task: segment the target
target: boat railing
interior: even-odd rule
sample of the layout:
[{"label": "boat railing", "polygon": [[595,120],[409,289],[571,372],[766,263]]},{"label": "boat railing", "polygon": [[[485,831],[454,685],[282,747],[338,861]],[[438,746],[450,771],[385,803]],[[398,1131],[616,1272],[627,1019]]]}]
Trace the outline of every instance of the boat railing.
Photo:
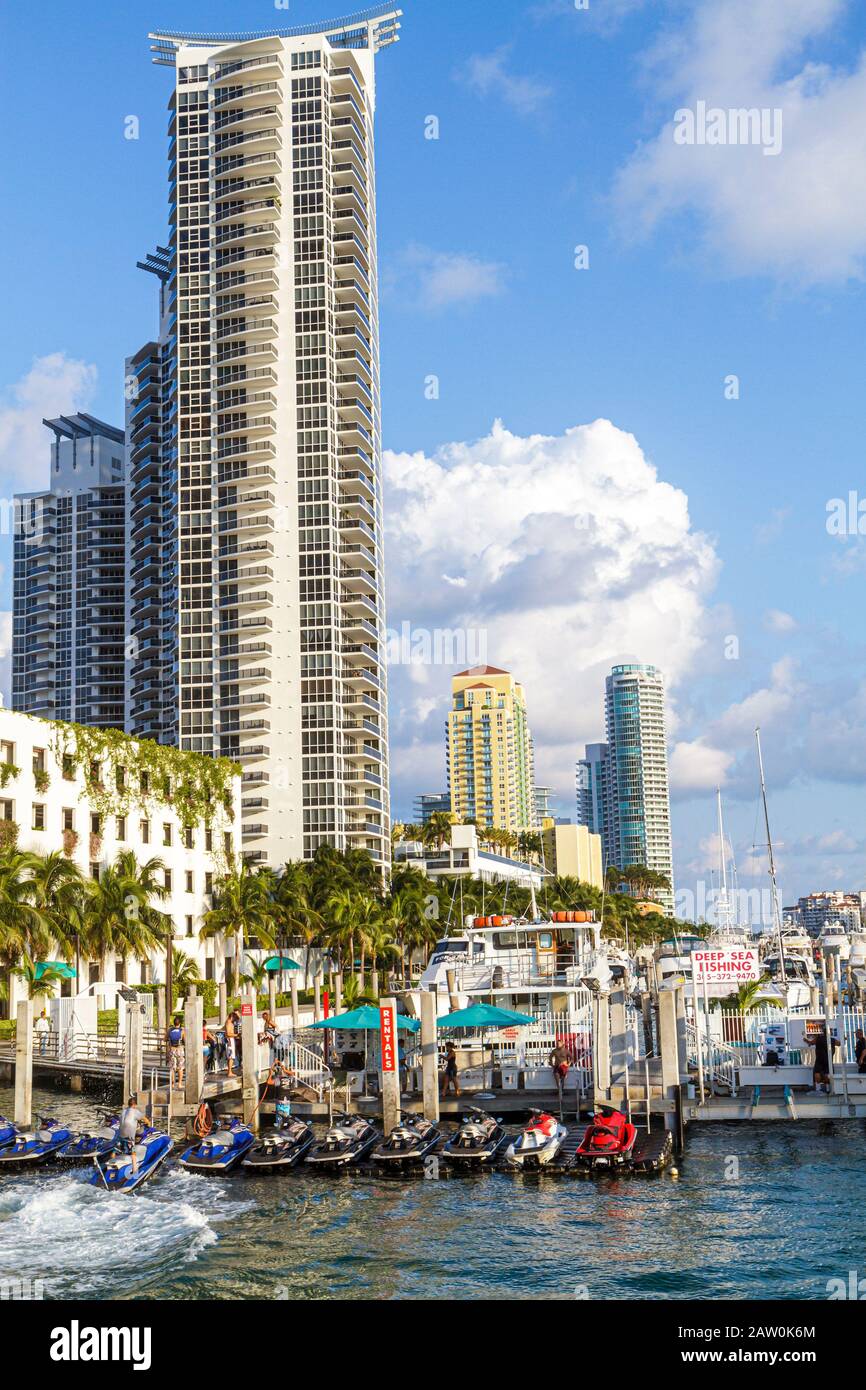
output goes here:
[{"label": "boat railing", "polygon": [[578,953],[571,950],[558,952],[547,960],[539,960],[533,949],[496,952],[496,956],[482,961],[455,966],[455,973],[458,990],[463,992],[489,988],[529,988],[536,986],[560,985],[572,988],[579,986],[581,979],[588,974],[597,962],[597,953],[590,951]]}]

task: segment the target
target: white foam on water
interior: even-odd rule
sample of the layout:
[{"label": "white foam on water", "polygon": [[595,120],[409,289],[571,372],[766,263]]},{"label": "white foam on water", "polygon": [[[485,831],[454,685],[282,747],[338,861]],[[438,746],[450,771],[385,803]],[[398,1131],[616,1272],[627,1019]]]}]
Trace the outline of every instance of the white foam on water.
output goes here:
[{"label": "white foam on water", "polygon": [[193,1263],[220,1238],[214,1226],[255,1209],[255,1202],[234,1200],[220,1183],[175,1170],[135,1193],[113,1194],[88,1183],[86,1175],[72,1177],[48,1174],[41,1180],[4,1181],[0,1190],[0,1281],[19,1278],[43,1281],[47,1298],[119,1294],[179,1263]]}]

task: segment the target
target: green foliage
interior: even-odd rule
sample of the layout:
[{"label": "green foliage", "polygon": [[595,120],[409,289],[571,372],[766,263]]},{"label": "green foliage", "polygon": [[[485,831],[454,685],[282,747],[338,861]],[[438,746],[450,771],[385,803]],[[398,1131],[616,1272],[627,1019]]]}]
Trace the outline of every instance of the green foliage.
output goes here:
[{"label": "green foliage", "polygon": [[0,763],[0,789],[4,789],[13,780],[17,778],[20,772],[20,768],[11,763]]},{"label": "green foliage", "polygon": [[39,794],[45,794],[48,790],[50,786],[50,775],[46,769],[34,769],[34,782],[36,790]]},{"label": "green foliage", "polygon": [[[232,779],[241,772],[239,766],[227,759],[216,759],[146,740],[134,740],[118,730],[94,728],[58,721],[52,747],[59,766],[74,774],[82,772],[87,783],[89,797],[101,814],[123,815],[142,802],[168,806],[174,809],[185,826],[210,826],[221,819],[231,820]],[[98,781],[91,778],[91,770],[97,763],[101,772]]]},{"label": "green foliage", "polygon": [[0,854],[10,851],[14,851],[17,847],[19,828],[17,822],[5,819],[0,821]]},{"label": "green foliage", "polygon": [[97,1036],[105,1036],[116,1037],[118,1028],[118,1011],[116,1010],[101,1010],[97,1012]]}]

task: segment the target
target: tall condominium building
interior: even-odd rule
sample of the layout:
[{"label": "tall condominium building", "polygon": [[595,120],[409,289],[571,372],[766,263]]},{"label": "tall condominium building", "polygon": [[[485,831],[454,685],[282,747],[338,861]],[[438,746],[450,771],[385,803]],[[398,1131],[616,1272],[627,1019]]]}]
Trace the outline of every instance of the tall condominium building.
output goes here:
[{"label": "tall condominium building", "polygon": [[447,724],[447,760],[452,810],[462,822],[474,819],[480,826],[519,831],[536,825],[533,753],[523,688],[509,672],[487,665],[462,672],[452,679],[452,705]]},{"label": "tall condominium building", "polygon": [[578,820],[601,836],[605,867],[614,865],[622,869],[639,863],[667,877],[672,888],[657,895],[666,908],[673,910],[674,893],[665,717],[664,677],[654,666],[632,664],[614,667],[606,682],[605,708],[607,743],[587,745],[585,758],[578,764]]},{"label": "tall condominium building", "polygon": [[124,432],[86,414],[76,414],[43,421],[53,434],[48,488],[16,497],[13,551],[13,627],[11,704],[15,711],[103,727],[124,727],[124,590],[125,568],[124,513],[125,451]]},{"label": "tall condominium building", "polygon": [[135,560],[129,613],[134,645],[128,712],[129,732],[236,759],[243,768],[242,841],[248,859],[274,864],[311,855],[323,844],[366,849],[383,865],[390,855],[384,631],[376,219],[374,152],[375,55],[397,38],[399,11],[385,5],[338,22],[248,35],[153,34],[155,61],[173,68],[174,87],[169,105],[170,238],[144,265],[161,280],[161,333],[127,363],[131,465],[129,544]]}]

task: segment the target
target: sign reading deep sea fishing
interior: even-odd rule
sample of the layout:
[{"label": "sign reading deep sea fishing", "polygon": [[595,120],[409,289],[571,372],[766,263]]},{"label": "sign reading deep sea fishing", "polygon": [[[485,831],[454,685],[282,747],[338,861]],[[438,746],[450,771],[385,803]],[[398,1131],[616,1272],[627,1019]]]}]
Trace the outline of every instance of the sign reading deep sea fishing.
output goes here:
[{"label": "sign reading deep sea fishing", "polygon": [[396,1010],[389,1006],[380,1007],[381,1055],[383,1073],[394,1073],[397,1068],[396,1043]]},{"label": "sign reading deep sea fishing", "polygon": [[722,995],[734,992],[742,985],[757,981],[761,978],[761,972],[758,949],[743,947],[737,948],[694,950],[691,956],[694,984],[703,988],[705,984],[709,994]]}]

